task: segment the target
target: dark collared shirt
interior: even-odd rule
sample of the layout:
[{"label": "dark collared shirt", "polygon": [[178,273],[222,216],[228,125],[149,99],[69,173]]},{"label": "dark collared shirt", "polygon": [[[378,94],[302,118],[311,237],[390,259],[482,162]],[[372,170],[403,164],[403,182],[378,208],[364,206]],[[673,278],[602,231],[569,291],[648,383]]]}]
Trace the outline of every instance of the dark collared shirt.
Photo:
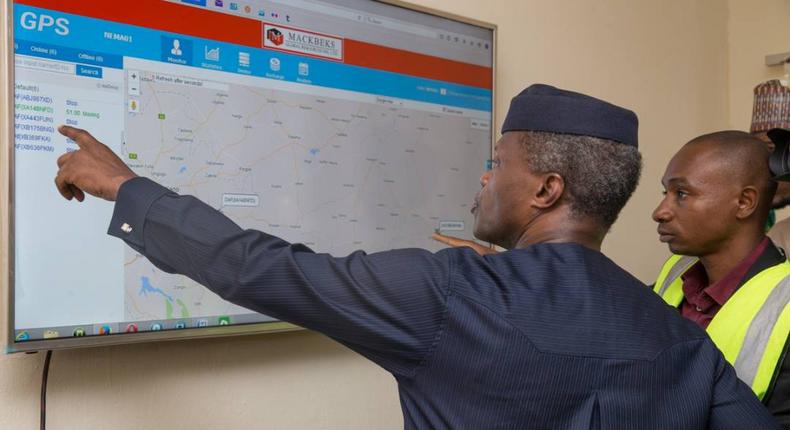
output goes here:
[{"label": "dark collared shirt", "polygon": [[702,263],[698,262],[682,275],[684,298],[680,308],[683,316],[693,321],[705,329],[717,313],[743,282],[746,275],[771,242],[766,236],[750,254],[745,257],[742,261],[718,282],[709,285],[708,276]]}]

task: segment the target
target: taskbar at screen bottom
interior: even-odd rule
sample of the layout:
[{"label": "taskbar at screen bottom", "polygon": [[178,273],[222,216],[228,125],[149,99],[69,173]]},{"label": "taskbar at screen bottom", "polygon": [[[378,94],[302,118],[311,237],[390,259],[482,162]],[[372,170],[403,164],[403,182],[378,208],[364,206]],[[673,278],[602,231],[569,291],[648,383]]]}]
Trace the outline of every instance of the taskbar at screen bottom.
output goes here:
[{"label": "taskbar at screen bottom", "polygon": [[278,321],[270,317],[256,313],[234,315],[224,315],[184,318],[157,320],[133,321],[88,324],[52,327],[31,328],[27,329],[16,329],[13,334],[13,343],[18,345],[31,341],[46,341],[58,339],[109,336],[149,332],[176,331],[180,330],[203,329],[211,327],[239,326],[240,325],[273,322]]}]

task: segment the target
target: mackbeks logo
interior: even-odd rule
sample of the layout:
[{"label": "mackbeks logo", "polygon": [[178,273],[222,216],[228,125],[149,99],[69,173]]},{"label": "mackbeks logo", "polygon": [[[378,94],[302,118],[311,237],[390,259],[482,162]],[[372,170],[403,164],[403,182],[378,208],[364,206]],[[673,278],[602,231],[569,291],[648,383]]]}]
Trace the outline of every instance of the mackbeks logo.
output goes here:
[{"label": "mackbeks logo", "polygon": [[264,47],[266,47],[306,55],[342,61],[343,57],[343,40],[339,38],[307,31],[298,30],[281,26],[276,26],[265,24],[265,30]]},{"label": "mackbeks logo", "polygon": [[274,45],[278,46],[282,45],[284,38],[282,32],[275,28],[271,28],[267,30],[266,35],[267,40],[274,44]]}]

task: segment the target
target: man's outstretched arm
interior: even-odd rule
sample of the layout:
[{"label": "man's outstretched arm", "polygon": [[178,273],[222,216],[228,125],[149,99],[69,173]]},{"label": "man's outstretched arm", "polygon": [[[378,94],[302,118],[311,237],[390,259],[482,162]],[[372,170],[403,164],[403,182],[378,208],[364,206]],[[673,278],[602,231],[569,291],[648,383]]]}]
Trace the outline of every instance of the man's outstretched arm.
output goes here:
[{"label": "man's outstretched arm", "polygon": [[64,197],[79,197],[82,191],[111,200],[117,199],[109,233],[120,238],[163,270],[183,274],[204,285],[227,300],[256,311],[324,333],[342,342],[396,374],[408,376],[428,353],[438,333],[449,292],[450,257],[448,253],[433,254],[422,250],[398,250],[368,255],[359,251],[341,259],[315,253],[303,245],[291,244],[260,231],[244,230],[224,215],[194,197],[178,195],[145,178],[136,177],[112,151],[85,132],[67,127],[61,130],[78,143],[80,149],[59,159],[60,170],[56,182]]}]

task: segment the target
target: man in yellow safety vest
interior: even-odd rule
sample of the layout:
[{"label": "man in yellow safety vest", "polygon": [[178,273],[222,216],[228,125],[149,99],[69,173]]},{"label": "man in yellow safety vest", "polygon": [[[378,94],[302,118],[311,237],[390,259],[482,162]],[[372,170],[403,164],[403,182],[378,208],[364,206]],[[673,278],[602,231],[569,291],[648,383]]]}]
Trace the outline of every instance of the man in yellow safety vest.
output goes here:
[{"label": "man in yellow safety vest", "polygon": [[698,137],[686,144],[671,160],[662,180],[666,195],[653,213],[661,241],[667,243],[673,255],[663,266],[653,289],[669,304],[678,308],[682,315],[703,326],[729,362],[733,364],[740,379],[747,383],[786,429],[790,427],[790,366],[787,355],[790,326],[790,265],[783,254],[765,234],[765,225],[776,188],[768,167],[768,151],[764,143],[746,132],[724,131]]}]

